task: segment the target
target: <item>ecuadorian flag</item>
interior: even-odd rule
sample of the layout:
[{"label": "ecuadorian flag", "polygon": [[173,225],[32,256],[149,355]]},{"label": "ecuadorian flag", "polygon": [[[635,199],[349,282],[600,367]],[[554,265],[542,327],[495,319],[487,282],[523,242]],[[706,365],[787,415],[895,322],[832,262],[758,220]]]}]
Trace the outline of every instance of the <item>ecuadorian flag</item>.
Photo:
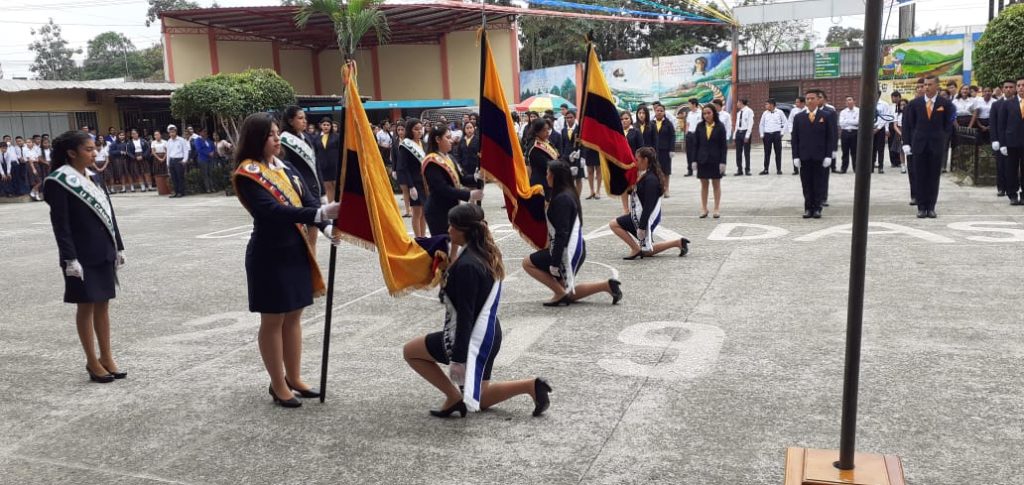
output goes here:
[{"label": "ecuadorian flag", "polygon": [[608,193],[614,195],[621,195],[636,183],[637,173],[634,155],[624,134],[618,110],[599,63],[594,44],[590,43],[588,49],[584,97],[580,118],[582,124],[581,129],[580,142],[585,146],[598,152],[605,186]]},{"label": "ecuadorian flag", "polygon": [[[399,210],[385,166],[359,95],[355,73],[355,63],[350,63],[343,71],[343,78],[347,86],[345,93],[344,146],[341,168],[341,192],[339,218],[335,226],[346,240],[363,247],[377,250],[384,281],[391,295],[435,285],[440,281],[440,261],[446,261],[446,245],[438,245],[434,239],[415,240],[409,236]],[[437,247],[436,255],[439,261],[435,264],[435,256],[424,247]]]},{"label": "ecuadorian flag", "polygon": [[480,140],[480,168],[502,188],[509,220],[526,242],[536,249],[545,248],[548,242],[543,189],[540,185],[530,185],[524,156],[516,135],[511,116],[487,38],[486,31],[481,29],[481,77],[479,122]]}]

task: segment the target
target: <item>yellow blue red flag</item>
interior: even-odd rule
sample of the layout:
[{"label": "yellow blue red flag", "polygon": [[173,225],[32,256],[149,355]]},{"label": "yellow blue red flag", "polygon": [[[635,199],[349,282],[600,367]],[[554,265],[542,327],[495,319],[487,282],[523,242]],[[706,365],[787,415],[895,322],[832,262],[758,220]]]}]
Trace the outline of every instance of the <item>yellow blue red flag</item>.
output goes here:
[{"label": "yellow blue red flag", "polygon": [[637,173],[634,156],[622,128],[619,112],[600,65],[594,44],[589,42],[584,95],[582,109],[580,113],[581,126],[580,143],[599,154],[603,178],[607,192],[613,195],[621,195],[636,183]]}]

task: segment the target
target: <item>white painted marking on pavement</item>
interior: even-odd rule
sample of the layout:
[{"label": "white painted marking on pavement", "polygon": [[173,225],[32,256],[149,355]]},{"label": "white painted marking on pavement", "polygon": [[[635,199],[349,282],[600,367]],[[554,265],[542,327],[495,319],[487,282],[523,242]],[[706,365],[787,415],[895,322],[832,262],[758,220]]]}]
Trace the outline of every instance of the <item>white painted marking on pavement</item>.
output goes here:
[{"label": "white painted marking on pavement", "polygon": [[[716,363],[725,337],[724,331],[716,326],[694,323],[671,321],[655,321],[635,324],[626,328],[619,334],[618,339],[628,345],[659,348],[670,348],[678,351],[678,356],[673,362],[659,362],[653,365],[639,364],[629,359],[603,359],[597,362],[600,367],[615,374],[638,377],[651,377],[670,380],[693,379],[708,373]],[[689,332],[682,341],[674,341],[666,335],[648,336],[651,332],[668,328],[680,328]]]},{"label": "white painted marking on pavement", "polygon": [[986,226],[1019,226],[1019,223],[1006,221],[980,221],[976,222],[957,222],[949,224],[947,227],[954,230],[969,232],[984,232],[1008,234],[1012,237],[966,236],[966,239],[978,242],[992,242],[996,243],[1009,242],[1024,242],[1024,230],[1009,228],[1003,228],[983,227]]},{"label": "white painted marking on pavement", "polygon": [[[912,237],[918,238],[928,242],[937,243],[951,243],[956,242],[952,239],[926,231],[898,224],[883,222],[870,222],[868,227],[880,228],[883,230],[869,230],[868,234],[872,236],[903,234]],[[796,242],[812,242],[827,236],[837,234],[848,235],[852,234],[852,224],[842,224],[814,232],[794,239]]]},{"label": "white painted marking on pavement", "polygon": [[197,239],[221,239],[242,236],[250,236],[253,226],[249,225],[238,226],[196,236]]},{"label": "white painted marking on pavement", "polygon": [[[782,237],[790,232],[782,227],[748,223],[721,223],[715,227],[709,235],[707,239],[713,241],[732,241],[749,240],[772,239]],[[732,233],[739,228],[763,230],[763,233],[738,236],[733,236]]]}]

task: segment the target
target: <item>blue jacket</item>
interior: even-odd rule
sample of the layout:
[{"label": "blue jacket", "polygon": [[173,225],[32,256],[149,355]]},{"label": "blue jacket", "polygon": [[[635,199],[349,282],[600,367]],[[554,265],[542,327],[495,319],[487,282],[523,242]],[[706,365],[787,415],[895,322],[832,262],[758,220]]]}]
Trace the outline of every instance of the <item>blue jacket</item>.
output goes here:
[{"label": "blue jacket", "polygon": [[815,120],[811,123],[809,111],[797,114],[794,118],[791,145],[794,159],[813,161],[821,161],[832,156],[833,150],[838,133],[836,118],[832,110],[818,109],[815,114]]}]

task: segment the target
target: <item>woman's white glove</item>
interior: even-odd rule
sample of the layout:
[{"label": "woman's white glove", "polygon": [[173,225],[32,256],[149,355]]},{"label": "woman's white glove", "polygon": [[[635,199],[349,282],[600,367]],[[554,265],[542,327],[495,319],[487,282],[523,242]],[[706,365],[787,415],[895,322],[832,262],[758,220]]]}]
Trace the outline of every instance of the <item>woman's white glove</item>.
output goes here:
[{"label": "woman's white glove", "polygon": [[691,172],[697,172],[697,163],[695,162],[691,162],[690,167]]},{"label": "woman's white glove", "polygon": [[581,151],[578,149],[570,153],[569,160],[574,162],[579,160],[581,156]]},{"label": "woman's white glove", "polygon": [[902,149],[906,156],[907,155],[912,155],[911,148],[911,146],[909,145],[903,145]]},{"label": "woman's white glove", "polygon": [[1008,148],[1004,146],[1000,148],[1000,153],[1005,156],[1008,156]]},{"label": "woman's white glove", "polygon": [[557,278],[561,278],[561,271],[559,267],[555,266],[551,265],[553,266],[549,266],[549,274]]},{"label": "woman's white glove", "polygon": [[479,189],[474,189],[470,191],[470,201],[477,201],[482,200],[483,196],[483,191]]},{"label": "woman's white glove", "polygon": [[334,236],[334,229],[332,224],[328,224],[322,231],[322,234],[330,241],[333,246],[339,246],[341,242],[341,236]]},{"label": "woman's white glove", "polygon": [[121,268],[126,262],[126,257],[123,250],[122,251],[118,251],[117,255],[116,266],[117,268]]},{"label": "woman's white glove", "polygon": [[797,158],[793,160],[793,162],[794,166],[799,169],[800,167],[801,169],[801,164],[800,159]]},{"label": "woman's white glove", "polygon": [[637,238],[641,241],[645,241],[647,240],[648,232],[646,229],[639,229],[641,230],[637,230]]},{"label": "woman's white glove", "polygon": [[78,259],[74,259],[65,261],[66,265],[65,270],[65,275],[68,277],[78,278],[84,281],[84,270]]},{"label": "woman's white glove", "polygon": [[823,160],[822,167],[825,168],[829,168],[832,162],[832,158],[826,158]]},{"label": "woman's white glove", "polygon": [[337,202],[333,202],[320,207],[321,216],[318,222],[329,220],[333,220],[337,218],[339,213],[340,208],[340,204]]},{"label": "woman's white glove", "polygon": [[326,195],[322,195],[320,199],[321,206],[329,204],[328,203],[328,199]]},{"label": "woman's white glove", "polygon": [[992,143],[992,151],[995,152],[1000,150],[1000,143],[997,141],[993,142]]},{"label": "woman's white glove", "polygon": [[413,187],[409,189],[409,191],[411,200],[416,201],[418,200],[418,193],[417,188]]},{"label": "woman's white glove", "polygon": [[484,181],[484,177],[480,170],[478,169],[477,169],[474,174],[474,179],[477,181]]},{"label": "woman's white glove", "polygon": [[726,172],[727,168],[727,166],[725,163],[721,163],[719,164],[720,174],[724,176]]},{"label": "woman's white glove", "polygon": [[458,386],[464,386],[465,380],[466,367],[465,363],[460,363],[452,362],[449,366],[449,375],[452,381]]},{"label": "woman's white glove", "polygon": [[577,174],[579,170],[580,169],[576,166],[574,165],[570,167],[570,168],[572,176],[575,177]]}]

